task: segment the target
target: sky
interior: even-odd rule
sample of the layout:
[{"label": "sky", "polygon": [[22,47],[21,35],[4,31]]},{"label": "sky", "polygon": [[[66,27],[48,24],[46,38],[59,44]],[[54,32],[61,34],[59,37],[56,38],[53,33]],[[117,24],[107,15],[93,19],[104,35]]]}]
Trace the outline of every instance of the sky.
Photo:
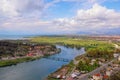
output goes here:
[{"label": "sky", "polygon": [[0,0],[0,35],[52,35],[71,34],[120,34],[119,32],[120,30],[120,0]]}]

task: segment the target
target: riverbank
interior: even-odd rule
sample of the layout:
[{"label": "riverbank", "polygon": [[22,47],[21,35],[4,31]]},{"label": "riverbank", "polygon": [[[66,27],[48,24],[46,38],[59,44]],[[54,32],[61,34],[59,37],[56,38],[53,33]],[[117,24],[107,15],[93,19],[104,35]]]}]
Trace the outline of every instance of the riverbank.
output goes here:
[{"label": "riverbank", "polygon": [[0,61],[0,67],[4,67],[18,64],[19,63],[31,61],[42,58],[40,56],[38,57],[29,57],[19,58],[11,60],[6,60]]},{"label": "riverbank", "polygon": [[[22,80],[20,79],[25,80],[45,80],[46,77],[50,74],[58,69],[62,66],[67,64],[70,62],[58,61],[45,58],[40,58],[40,59],[28,62],[21,63],[14,66],[2,67],[0,69],[0,79],[3,80]],[[70,48],[68,48],[64,46],[56,45],[56,48],[60,48],[61,50],[62,51],[58,54],[56,54],[49,56],[50,58],[54,57],[55,58],[62,58],[72,60],[78,55],[79,55],[85,52],[84,49],[84,48],[77,50],[79,49],[73,48],[68,47]]]},{"label": "riverbank", "polygon": [[[83,79],[87,80],[88,80],[88,79],[90,75],[93,76],[91,75],[100,72],[97,70],[100,66],[101,71],[103,67],[104,68],[108,68],[107,67],[103,65],[107,65],[111,63],[110,62],[113,58],[106,60],[104,58],[100,58],[97,60],[96,58],[92,58],[92,59],[87,58],[87,55],[86,54],[82,54],[84,55],[77,56],[74,61],[72,61],[68,64],[63,66],[56,71],[52,73],[48,76],[46,80],[62,80],[60,79],[69,80],[85,80]],[[95,73],[94,71],[95,69]],[[91,73],[93,74],[90,74]]]},{"label": "riverbank", "polygon": [[74,64],[73,61],[69,62],[69,64],[65,65],[64,65],[60,68],[54,72],[49,75],[46,80],[55,80],[64,79],[69,72],[71,72],[74,66]]},{"label": "riverbank", "polygon": [[[71,64],[66,65],[62,67],[50,75],[48,76],[48,80],[62,80],[60,79],[69,80],[93,80],[93,79],[96,80],[99,78],[101,80],[105,80],[103,79],[108,80],[110,77],[110,79],[114,77],[112,76],[115,75],[113,76],[118,75],[113,73],[116,73],[118,69],[119,71],[120,69],[120,53],[111,53],[113,54],[108,57],[110,58],[103,57],[102,55],[97,58],[94,56],[95,57],[91,56],[93,57],[88,56],[89,53],[85,53],[85,54],[77,56],[75,59],[70,71],[68,69]],[[66,72],[61,72],[63,70]],[[98,74],[99,74],[99,76],[95,76]],[[65,73],[67,74],[64,74]]]},{"label": "riverbank", "polygon": [[30,61],[38,59],[42,57],[44,57],[56,54],[60,52],[60,49],[58,49],[53,45],[46,44],[32,43],[28,41],[24,40],[4,40],[0,41],[0,67],[10,66],[11,65],[16,65],[18,63]]},{"label": "riverbank", "polygon": [[0,60],[0,67],[4,67],[18,64],[18,63],[27,62],[39,59],[44,57],[48,57],[52,55],[57,54],[60,52],[60,48],[58,51],[53,54],[46,54],[43,56],[37,56],[31,57],[25,56],[27,57],[21,57],[14,59],[12,59]]},{"label": "riverbank", "polygon": [[72,47],[79,47],[77,48],[84,47],[86,51],[86,52],[84,56],[83,55],[76,58],[77,59],[77,63],[76,65],[74,64],[72,73],[69,74],[69,76],[67,76],[68,74],[66,73],[69,73],[69,68],[67,67],[66,69],[66,66],[69,66],[69,64],[61,68],[57,71],[56,71],[50,75],[48,76],[48,80],[51,79],[49,80],[56,79],[54,80],[65,79],[67,77],[67,79],[65,80],[70,80],[68,79],[72,76],[70,75],[75,76],[79,74],[84,74],[90,72],[99,67],[103,64],[108,62],[113,59],[113,55],[115,52],[119,52],[115,49],[114,44],[114,43],[107,41],[102,40],[86,39],[78,38],[62,37],[37,37],[32,39],[33,42],[46,43],[55,44],[59,44]]},{"label": "riverbank", "polygon": [[[53,54],[47,54],[43,56],[29,57],[27,57],[27,56],[23,58],[24,57],[20,58],[22,57],[14,59],[0,60],[0,67],[4,67],[18,64],[18,63],[27,62],[39,59],[44,57],[48,57],[52,55],[55,55]],[[60,51],[59,49],[59,51],[54,54],[58,54]]]}]

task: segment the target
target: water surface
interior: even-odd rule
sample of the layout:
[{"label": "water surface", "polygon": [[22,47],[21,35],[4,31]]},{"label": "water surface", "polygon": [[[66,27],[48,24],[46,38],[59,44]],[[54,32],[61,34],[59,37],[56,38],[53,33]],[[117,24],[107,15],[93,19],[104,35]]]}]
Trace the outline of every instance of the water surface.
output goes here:
[{"label": "water surface", "polygon": [[[55,71],[63,65],[70,63],[68,62],[56,61],[43,58],[41,59],[29,62],[26,62],[11,66],[2,68],[0,68],[0,80],[43,80],[51,73]],[[63,46],[58,46],[57,44],[57,48],[61,48],[61,52],[58,54],[56,54],[49,57],[58,57],[62,58],[71,59],[71,60],[75,58],[75,56],[82,54],[86,51],[84,51],[84,48],[83,48],[79,50],[78,50],[75,48],[67,48]]]}]

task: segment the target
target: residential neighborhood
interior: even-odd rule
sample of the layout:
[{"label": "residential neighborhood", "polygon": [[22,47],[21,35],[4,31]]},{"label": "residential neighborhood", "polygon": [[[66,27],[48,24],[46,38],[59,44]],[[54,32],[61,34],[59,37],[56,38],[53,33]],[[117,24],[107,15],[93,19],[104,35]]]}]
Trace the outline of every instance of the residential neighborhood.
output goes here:
[{"label": "residential neighborhood", "polygon": [[114,53],[113,56],[114,58],[111,60],[110,61],[106,59],[102,58],[94,59],[90,59],[92,60],[88,62],[90,63],[88,64],[93,65],[97,62],[99,66],[97,66],[95,70],[88,72],[90,71],[84,71],[84,70],[82,71],[78,70],[76,66],[74,64],[74,68],[73,66],[72,70],[70,70],[70,66],[64,66],[56,72],[50,75],[51,76],[54,78],[61,80],[113,80],[109,78],[111,77],[111,76],[115,74],[115,72],[120,71],[120,53]]}]

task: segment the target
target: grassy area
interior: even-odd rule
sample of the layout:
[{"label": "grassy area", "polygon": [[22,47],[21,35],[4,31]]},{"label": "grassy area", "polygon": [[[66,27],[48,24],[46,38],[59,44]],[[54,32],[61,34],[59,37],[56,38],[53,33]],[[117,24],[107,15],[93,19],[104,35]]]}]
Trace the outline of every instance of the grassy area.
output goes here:
[{"label": "grassy area", "polygon": [[114,49],[113,44],[106,41],[102,41],[92,40],[87,39],[77,38],[63,37],[36,37],[31,39],[32,42],[45,43],[54,44],[58,44],[67,45],[73,47],[71,46],[80,47],[85,47],[86,49],[87,50],[92,48],[105,49],[110,49],[110,50]]},{"label": "grassy area", "polygon": [[20,58],[12,60],[8,60],[0,61],[0,67],[11,66],[12,65],[16,65],[18,63],[25,62],[32,61],[41,57],[27,57],[25,58]]},{"label": "grassy area", "polygon": [[59,80],[61,79],[51,78],[53,77],[48,77],[47,80]]}]

